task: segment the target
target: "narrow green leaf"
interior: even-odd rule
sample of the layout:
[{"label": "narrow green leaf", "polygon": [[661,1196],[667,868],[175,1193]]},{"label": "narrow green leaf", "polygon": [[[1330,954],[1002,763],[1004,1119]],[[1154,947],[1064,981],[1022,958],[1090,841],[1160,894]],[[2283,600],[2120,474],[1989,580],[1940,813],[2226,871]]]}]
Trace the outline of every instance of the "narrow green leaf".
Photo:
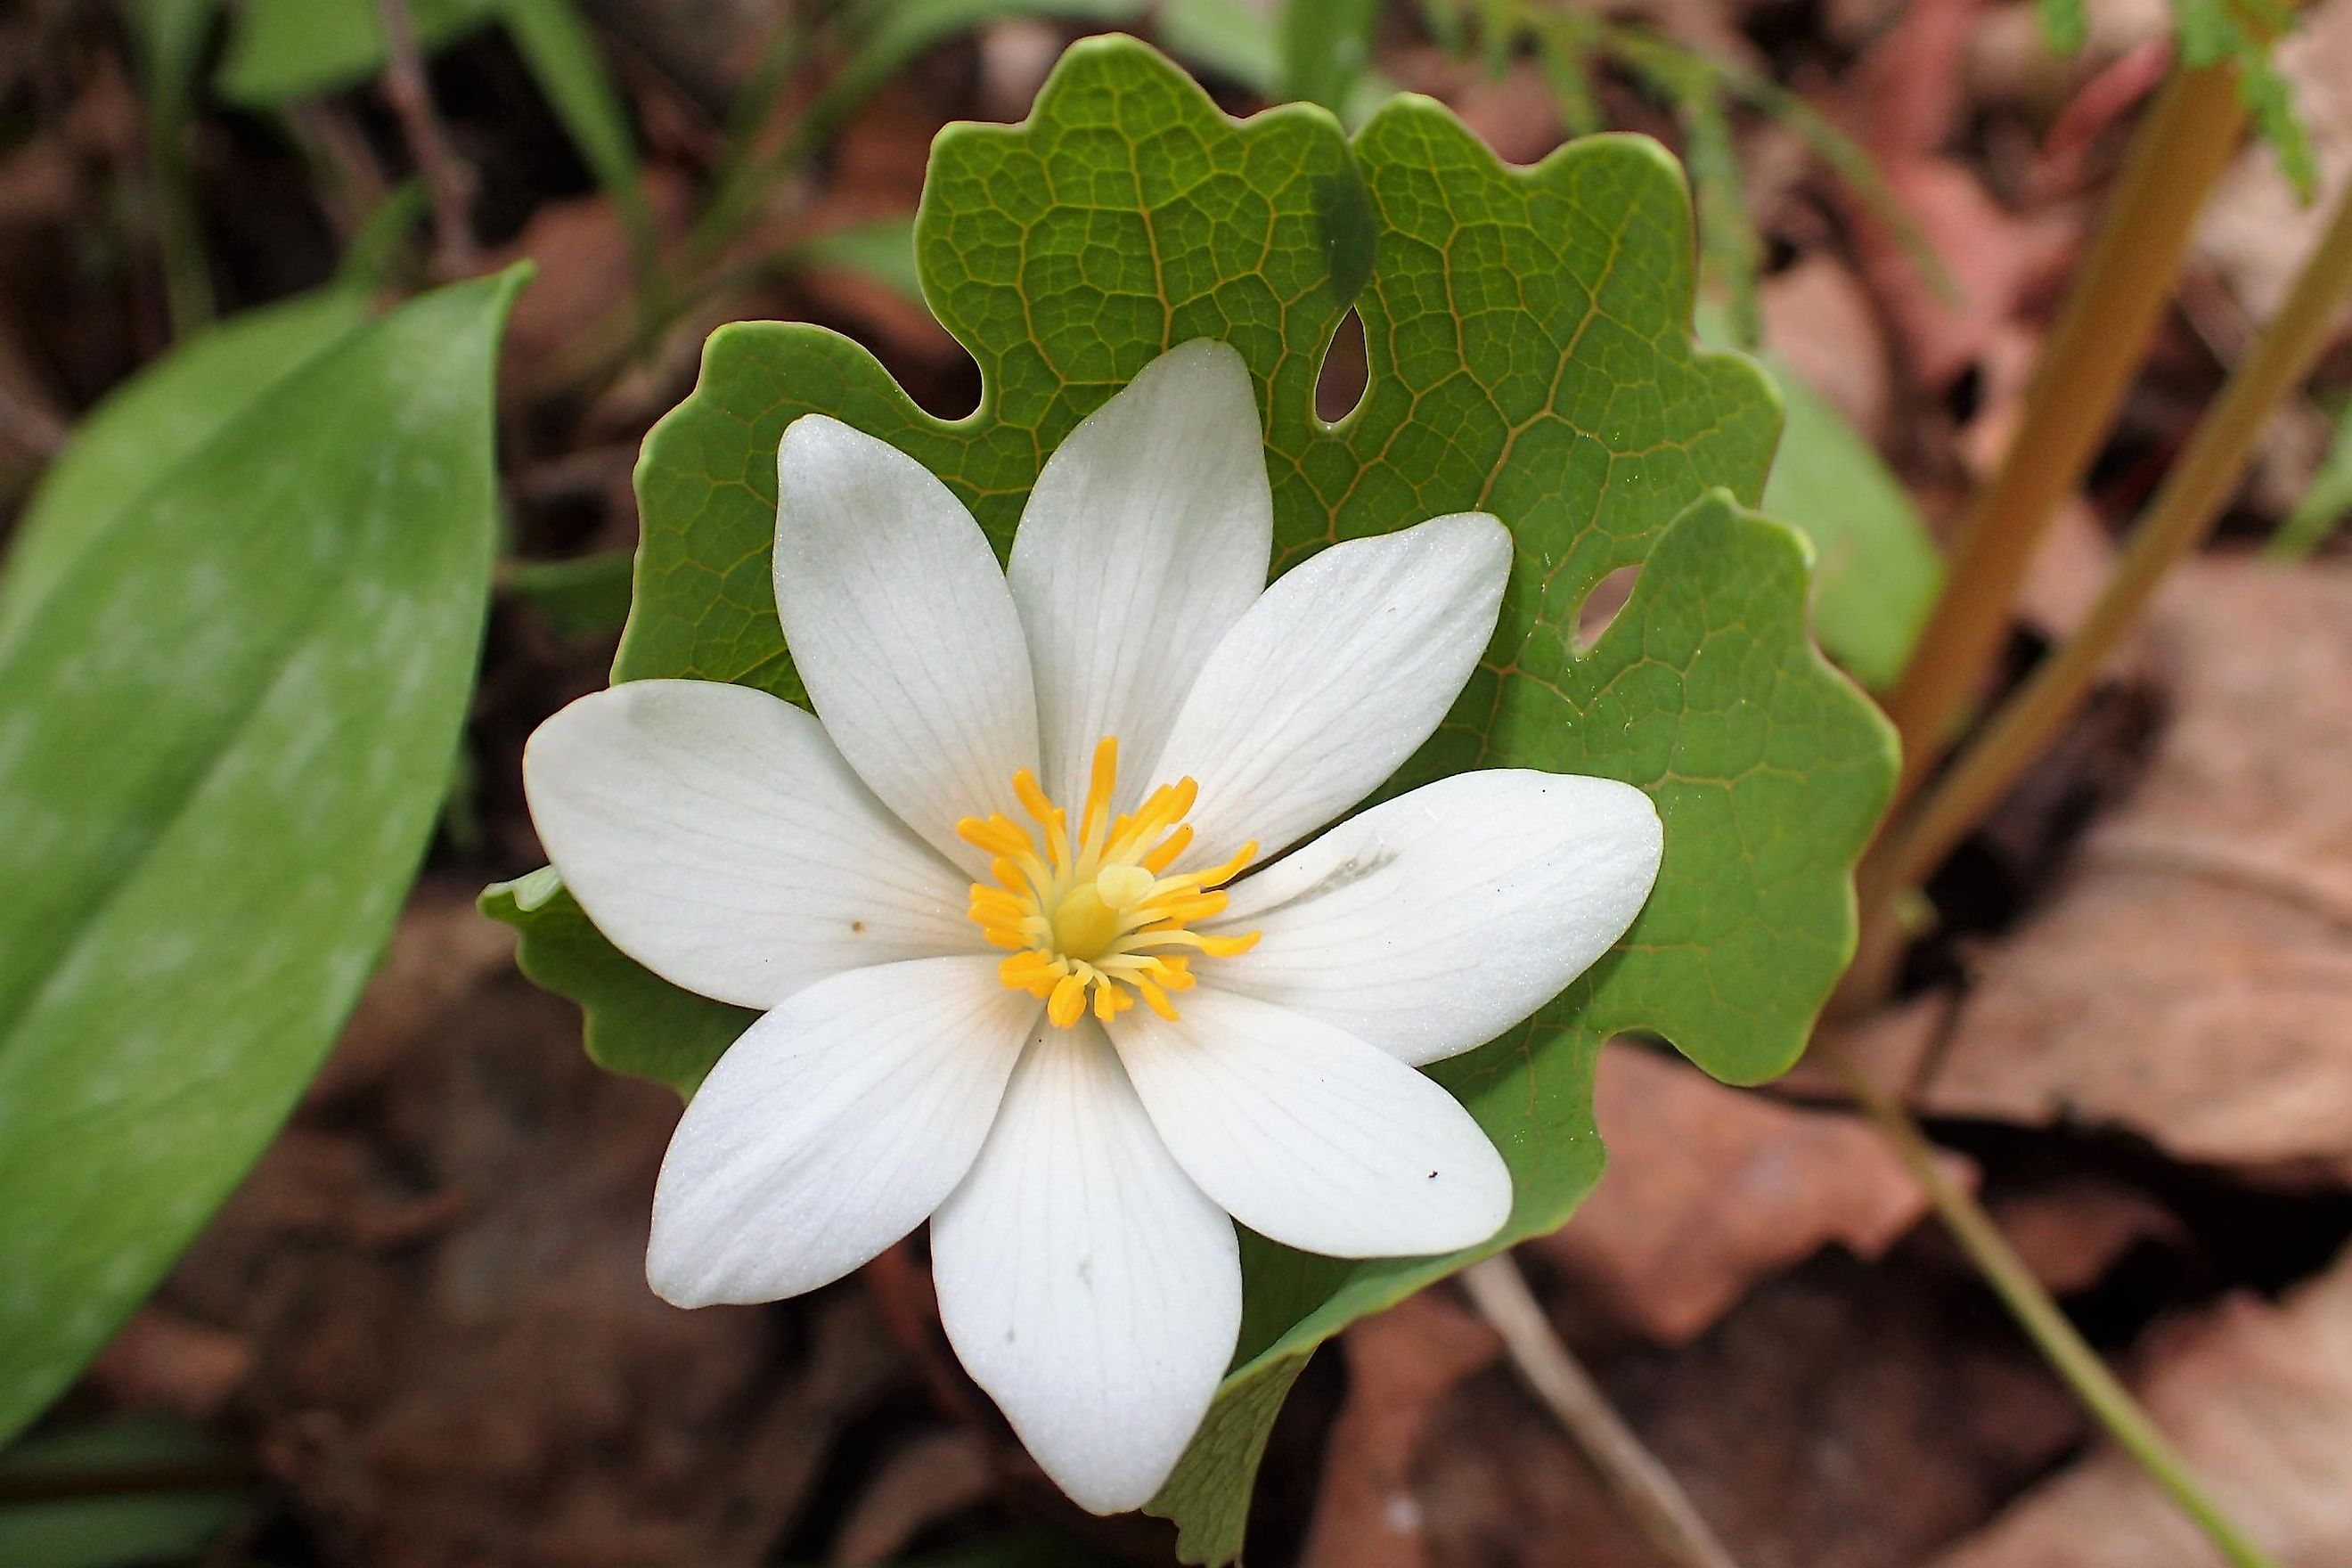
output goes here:
[{"label": "narrow green leaf", "polygon": [[[1285,89],[1282,28],[1287,20],[1248,0],[1164,0],[1155,13],[1155,34],[1161,45],[1174,56],[1215,77],[1224,79],[1271,102],[1297,96]],[[1336,110],[1348,127],[1359,126],[1398,91],[1393,82],[1367,65],[1354,72]]]},{"label": "narrow green leaf", "polygon": [[803,116],[803,139],[820,140],[844,116],[921,53],[950,39],[996,22],[1025,16],[1052,16],[1108,25],[1132,21],[1141,15],[1148,0],[882,0],[855,7],[850,15],[851,49],[829,78],[825,88]]},{"label": "narrow green leaf", "polygon": [[2263,553],[2276,561],[2304,560],[2323,545],[2352,513],[2352,402],[2348,402],[2336,418],[2328,451],[2312,476],[2305,491],[2267,545]]},{"label": "narrow green leaf", "polygon": [[0,1436],[17,1430],[62,1388],[166,1269],[272,1135],[332,1040],[391,930],[446,788],[478,647],[494,539],[492,374],[498,334],[519,276],[439,290],[341,340],[220,426],[86,541],[0,657]]},{"label": "narrow green leaf", "polygon": [[193,115],[194,85],[217,13],[217,0],[124,0],[123,5],[139,63],[156,227],[173,331],[184,335],[213,316],[214,297],[188,153],[189,122]]},{"label": "narrow green leaf", "polygon": [[1280,38],[1281,97],[1319,104],[1337,115],[1346,108],[1353,89],[1370,62],[1373,35],[1382,15],[1379,0],[1288,0],[1283,8]]},{"label": "narrow green leaf", "polygon": [[[1179,1519],[1189,1560],[1232,1558],[1264,1433],[1304,1357],[1338,1329],[1494,1247],[1564,1222],[1600,1172],[1589,1085],[1598,1043],[1614,1031],[1653,1029],[1721,1078],[1753,1082],[1792,1062],[1853,941],[1850,871],[1892,787],[1892,738],[1867,701],[1814,652],[1805,628],[1809,553],[1801,535],[1745,510],[1762,494],[1780,413],[1770,383],[1747,360],[1697,350],[1687,331],[1695,283],[1689,194],[1670,157],[1645,138],[1592,137],[1528,170],[1507,169],[1439,105],[1410,97],[1387,104],[1350,142],[1324,110],[1292,104],[1236,123],[1157,55],[1126,38],[1074,46],[1021,127],[953,126],[936,142],[916,232],[925,296],[982,370],[980,409],[952,425],[924,416],[861,347],[805,324],[738,323],[712,335],[696,393],[654,430],[637,473],[644,529],[634,604],[614,677],[727,679],[803,699],[774,616],[770,578],[776,441],[793,417],[823,410],[893,443],[943,478],[1003,550],[1042,459],[1078,421],[1167,346],[1205,334],[1234,344],[1255,377],[1275,499],[1277,572],[1335,542],[1462,510],[1489,510],[1513,528],[1518,552],[1490,658],[1398,786],[1479,765],[1528,765],[1619,777],[1649,791],[1667,826],[1659,888],[1622,947],[1534,1020],[1440,1072],[1494,1138],[1517,1179],[1513,1220],[1492,1244],[1453,1258],[1346,1264],[1245,1240],[1242,1358],[1157,1510]],[[583,964],[550,983],[587,1003],[604,1059],[651,1074],[676,1068],[674,1041],[636,1035],[625,1010],[650,1007],[652,976]],[[1360,405],[1333,426],[1313,414],[1322,355],[1351,306],[1363,323],[1369,384]],[[1579,645],[1578,608],[1604,575],[1641,566],[1633,597],[1596,647]],[[527,958],[572,915],[543,896],[537,915],[515,903]]]},{"label": "narrow green leaf", "polygon": [[[249,107],[268,107],[356,85],[378,76],[385,64],[386,48],[374,0],[243,0],[236,11],[229,46],[215,76],[215,89],[229,101]],[[504,0],[408,0],[410,16],[420,47],[431,51],[492,20]]]},{"label": "narrow green leaf", "polygon": [[863,277],[884,286],[918,306],[924,302],[916,262],[912,213],[815,235],[794,246],[786,260],[795,268],[837,270]]},{"label": "narrow green leaf", "polygon": [[[205,1483],[196,1473],[206,1468],[227,1471],[227,1457],[217,1444],[196,1430],[142,1418],[48,1436],[0,1455],[0,1500],[71,1483],[76,1493],[38,1500],[0,1500],[0,1561],[12,1568],[148,1568],[156,1563],[195,1560],[252,1506],[247,1486]],[[80,1490],[116,1476],[186,1473],[185,1487],[110,1492]]]},{"label": "narrow green leaf", "polygon": [[575,637],[619,631],[625,619],[630,601],[631,552],[617,550],[561,561],[509,563],[500,574],[500,585],[532,606],[560,636]]},{"label": "narrow green leaf", "polygon": [[39,602],[130,502],[292,373],[356,331],[365,317],[365,298],[354,289],[331,289],[250,311],[194,336],[123,384],[85,418],[46,472],[18,526],[0,576],[0,649],[5,649]]},{"label": "narrow green leaf", "polygon": [[659,243],[641,182],[627,109],[607,69],[594,37],[571,0],[499,0],[500,16],[531,75],[626,226],[642,276],[648,276]]},{"label": "narrow green leaf", "polygon": [[[1768,352],[1758,358],[1780,388],[1785,413],[1783,434],[1761,504],[1763,511],[1805,531],[1816,551],[1812,621],[1820,644],[1838,664],[1867,687],[1885,689],[1897,678],[1943,584],[1943,559],[1910,495],[1867,442],[1826,399],[1811,390],[1785,361]],[[1700,341],[1724,346],[1731,336],[1721,312],[1702,305],[1696,319]]]},{"label": "narrow green leaf", "polygon": [[2036,0],[2035,7],[2037,18],[2044,41],[2053,51],[2063,55],[2074,55],[2084,46],[2088,33],[2088,18],[2085,0]]},{"label": "narrow green leaf", "polygon": [[1591,82],[1593,36],[1574,12],[1539,19],[1533,32],[1538,59],[1564,128],[1572,138],[1599,133],[1605,124]]}]

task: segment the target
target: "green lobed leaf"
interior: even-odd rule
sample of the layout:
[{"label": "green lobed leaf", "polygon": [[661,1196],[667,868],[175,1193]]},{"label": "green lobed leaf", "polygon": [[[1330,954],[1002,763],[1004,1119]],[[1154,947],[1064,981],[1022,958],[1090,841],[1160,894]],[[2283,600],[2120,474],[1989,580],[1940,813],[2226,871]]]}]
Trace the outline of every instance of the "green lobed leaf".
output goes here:
[{"label": "green lobed leaf", "polygon": [[494,541],[492,373],[497,339],[518,274],[438,290],[353,333],[278,382],[90,531],[0,656],[0,1438],[19,1428],[61,1389],[165,1270],[265,1145],[331,1044],[389,934],[438,810],[468,698],[486,605]]},{"label": "green lobed leaf", "polygon": [[[1153,1510],[1178,1519],[1188,1560],[1222,1563],[1237,1553],[1250,1478],[1275,1410],[1317,1342],[1475,1256],[1562,1224],[1599,1175],[1589,1081],[1598,1044],[1612,1031],[1654,1029],[1718,1077],[1749,1082],[1785,1069],[1852,949],[1851,869],[1892,787],[1892,736],[1873,708],[1814,651],[1805,633],[1808,552],[1801,535],[1743,509],[1762,492],[1780,417],[1771,384],[1750,362],[1693,345],[1690,198],[1673,160],[1645,138],[1593,137],[1523,171],[1507,169],[1436,103],[1397,99],[1349,142],[1326,112],[1291,105],[1235,123],[1158,55],[1127,38],[1074,46],[1021,127],[955,126],[936,142],[917,229],[925,297],[981,367],[982,406],[954,425],[924,416],[857,344],[803,323],[736,323],[711,336],[697,391],[650,435],[637,473],[645,533],[615,679],[667,676],[736,681],[801,700],[769,586],[776,440],[802,412],[827,411],[899,446],[945,479],[1003,550],[1045,452],[1166,346],[1207,334],[1233,342],[1255,373],[1275,494],[1277,572],[1331,542],[1476,507],[1511,525],[1518,552],[1489,659],[1398,786],[1469,767],[1516,763],[1617,776],[1649,790],[1667,826],[1659,888],[1621,948],[1530,1023],[1439,1071],[1495,1139],[1518,1180],[1512,1222],[1491,1244],[1449,1258],[1338,1263],[1247,1240],[1244,1342],[1215,1409]],[[560,984],[599,1016],[604,1060],[657,1077],[676,1070],[668,1045],[626,1035],[625,1017],[678,1003],[645,972],[615,963]],[[1334,426],[1313,414],[1321,355],[1351,304],[1363,322],[1370,383],[1360,406]],[[1603,575],[1639,564],[1634,593],[1596,647],[1578,647],[1577,611]],[[546,972],[562,921],[515,908],[526,960]]]}]

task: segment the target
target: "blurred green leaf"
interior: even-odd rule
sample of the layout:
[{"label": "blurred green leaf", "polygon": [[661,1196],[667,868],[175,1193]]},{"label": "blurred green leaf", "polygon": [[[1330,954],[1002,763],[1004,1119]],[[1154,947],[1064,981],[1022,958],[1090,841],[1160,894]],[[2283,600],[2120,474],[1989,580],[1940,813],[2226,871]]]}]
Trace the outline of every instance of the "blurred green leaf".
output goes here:
[{"label": "blurred green leaf", "polygon": [[[381,73],[387,49],[374,0],[243,0],[236,10],[226,52],[214,82],[224,100],[248,107],[268,107],[360,84]],[[430,51],[494,19],[503,0],[406,0],[420,48]]]},{"label": "blurred green leaf", "polygon": [[2326,542],[2352,511],[2352,401],[2348,401],[2337,417],[2327,453],[2311,477],[2306,489],[2265,548],[2265,554],[2273,560],[2292,561],[2306,558]]},{"label": "blurred green leaf", "polygon": [[278,382],[90,531],[0,655],[0,1436],[17,1431],[62,1389],[166,1270],[268,1142],[332,1042],[389,934],[436,816],[470,692],[495,542],[492,384],[496,343],[519,274],[440,289],[352,333]]},{"label": "blurred green leaf", "polygon": [[10,1568],[132,1568],[195,1559],[252,1507],[247,1485],[235,1479],[229,1455],[201,1432],[167,1423],[137,1419],[68,1432],[29,1442],[0,1456],[0,1563]]},{"label": "blurred green leaf", "polygon": [[919,306],[924,302],[916,258],[912,213],[814,235],[793,247],[787,259],[797,269],[841,271],[869,279]]},{"label": "blurred green leaf", "polygon": [[[1782,434],[1760,510],[1805,531],[1816,551],[1812,617],[1815,634],[1827,653],[1865,686],[1884,690],[1896,679],[1943,585],[1943,558],[1908,492],[1866,440],[1829,401],[1811,389],[1786,361],[1768,351],[1756,356],[1780,388],[1785,414]],[[1703,304],[1696,315],[1700,341],[1728,347],[1732,334],[1721,310]]]},{"label": "blurred green leaf", "polygon": [[2071,55],[2082,48],[2089,34],[2086,0],[2035,0],[2036,15],[2044,41],[2056,53]]},{"label": "blurred green leaf", "polygon": [[1283,8],[1280,35],[1281,93],[1282,98],[1319,104],[1338,115],[1346,109],[1353,89],[1370,64],[1372,38],[1382,14],[1380,0],[1287,0]]},{"label": "blurred green leaf", "polygon": [[574,637],[617,632],[625,620],[630,600],[631,552],[617,550],[567,560],[510,563],[501,572],[501,587],[530,604],[559,636]]},{"label": "blurred green leaf", "polygon": [[68,446],[47,468],[20,522],[0,574],[0,650],[5,650],[42,599],[126,506],[287,376],[356,331],[367,313],[365,297],[354,288],[333,288],[253,310],[196,334],[118,387],[77,426]]},{"label": "blurred green leaf", "polygon": [[[1272,11],[1249,0],[1163,0],[1155,15],[1157,37],[1171,54],[1275,103],[1293,95],[1285,87],[1283,26]],[[1398,90],[1391,80],[1370,68],[1356,70],[1337,110],[1343,123],[1352,128],[1361,124]]]}]

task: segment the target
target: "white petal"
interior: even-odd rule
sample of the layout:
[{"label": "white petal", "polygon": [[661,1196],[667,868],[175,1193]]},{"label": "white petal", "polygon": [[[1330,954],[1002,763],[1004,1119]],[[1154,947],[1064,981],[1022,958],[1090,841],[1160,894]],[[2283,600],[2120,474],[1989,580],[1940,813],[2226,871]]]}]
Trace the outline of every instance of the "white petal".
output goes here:
[{"label": "white petal", "polygon": [[1218,641],[1264,590],[1271,552],[1272,503],[1252,382],[1239,353],[1224,343],[1198,339],[1164,353],[1077,426],[1047,460],[1024,511],[1006,571],[1036,672],[1044,783],[1057,802],[1083,800],[1092,752],[1101,737],[1116,734],[1129,761],[1119,804],[1124,809],[1151,783],[1137,769],[1155,758],[1194,677]]},{"label": "white petal", "polygon": [[551,860],[592,921],[622,951],[674,984],[724,1002],[764,1010],[829,973],[894,960],[972,950],[974,931],[962,909],[967,886],[951,867],[916,839],[864,787],[810,715],[778,698],[745,687],[698,681],[646,679],[583,697],[541,724],[526,746],[522,773],[534,823]]},{"label": "white petal", "polygon": [[656,1189],[647,1269],[655,1292],[680,1306],[772,1300],[817,1288],[853,1269],[919,1225],[964,1176],[982,1145],[1015,1060],[1038,1017],[1039,1003],[998,983],[992,955],[914,960],[848,972],[814,984],[761,1018],[724,1056],[693,1097],[672,1139]]},{"label": "white petal", "polygon": [[1099,1514],[1138,1508],[1160,1488],[1205,1413],[1235,1348],[1242,1289],[1233,1222],[1186,1177],[1160,1142],[1101,1029],[1088,1019],[1071,1030],[1043,1026],[1016,1071],[996,1123],[969,1176],[940,1209],[932,1224],[933,1268],[942,1324],[962,1363],[998,1403],[1031,1453],[1071,1498]]},{"label": "white petal", "polygon": [[1277,580],[1220,642],[1188,698],[1150,778],[1156,783],[1192,775],[1201,788],[1191,821],[1199,837],[1187,864],[1214,864],[1252,840],[1269,857],[1369,795],[1432,734],[1465,682],[1493,634],[1512,554],[1508,532],[1491,516],[1463,513],[1328,548]]},{"label": "white petal", "polygon": [[824,416],[807,416],[787,428],[778,452],[779,501],[774,571],[778,611],[790,653],[831,738],[873,792],[919,834],[972,874],[984,873],[986,858],[956,837],[953,826],[961,816],[1019,809],[1010,784],[1014,771],[1037,764],[1035,706],[1028,653],[1008,588],[987,541],[964,508],[933,475],[893,447]]},{"label": "white petal", "polygon": [[1499,1154],[1467,1111],[1437,1084],[1394,1058],[1333,1026],[1247,996],[1214,991],[1205,983],[1177,997],[1181,1020],[1171,1025],[1139,1006],[1121,1015],[1108,1026],[1139,1095],[1178,1162],[1207,1194],[1244,1224],[1277,1241],[1309,1251],[1348,1258],[1432,1254],[1473,1245],[1495,1234],[1511,1209],[1511,1178]]},{"label": "white petal", "polygon": [[1656,878],[1664,841],[1657,812],[1643,792],[1615,781],[1519,769],[1456,774],[1380,805],[1342,824],[1234,887],[1230,907],[1210,930],[1263,933],[1252,951],[1203,967],[1214,983],[1324,1021],[1417,1065],[1484,1045],[1534,1012],[1610,949],[1639,912]]}]

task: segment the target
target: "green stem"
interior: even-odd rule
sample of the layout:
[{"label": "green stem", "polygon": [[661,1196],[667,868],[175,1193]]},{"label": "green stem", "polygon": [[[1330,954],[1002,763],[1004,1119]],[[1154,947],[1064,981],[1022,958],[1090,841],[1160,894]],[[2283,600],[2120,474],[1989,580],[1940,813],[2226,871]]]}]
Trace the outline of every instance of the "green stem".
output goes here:
[{"label": "green stem", "polygon": [[2085,623],[2034,672],[1885,840],[1864,897],[1879,902],[1931,870],[1996,805],[2076,710],[2108,658],[2136,626],[2168,571],[2204,542],[2251,463],[2263,426],[2302,382],[2326,344],[2352,287],[2352,193],[2338,204],[2280,310],[2234,372],[2132,534],[2116,570]]},{"label": "green stem", "polygon": [[1812,1047],[1847,1087],[1926,1194],[1940,1218],[2015,1321],[2091,1415],[2191,1521],[2233,1568],[2278,1568],[2276,1562],[2255,1544],[2207,1492],[2185,1461],[2041,1286],[1982,1207],[1945,1173],[1926,1136],[1902,1108],[1866,1076],[1834,1042],[1822,1037]]},{"label": "green stem", "polygon": [[1908,797],[1943,755],[1958,721],[1981,689],[2006,634],[2015,596],[2035,547],[2062,500],[2078,487],[2106,432],[2167,301],[2205,196],[2232,153],[2243,119],[2232,66],[2221,65],[2177,75],[2160,93],[2137,135],[2092,254],[2076,278],[2041,356],[2013,440],[1993,481],[1979,494],[1963,528],[1947,585],[1887,707],[1904,742],[1904,774],[1897,800]]}]

